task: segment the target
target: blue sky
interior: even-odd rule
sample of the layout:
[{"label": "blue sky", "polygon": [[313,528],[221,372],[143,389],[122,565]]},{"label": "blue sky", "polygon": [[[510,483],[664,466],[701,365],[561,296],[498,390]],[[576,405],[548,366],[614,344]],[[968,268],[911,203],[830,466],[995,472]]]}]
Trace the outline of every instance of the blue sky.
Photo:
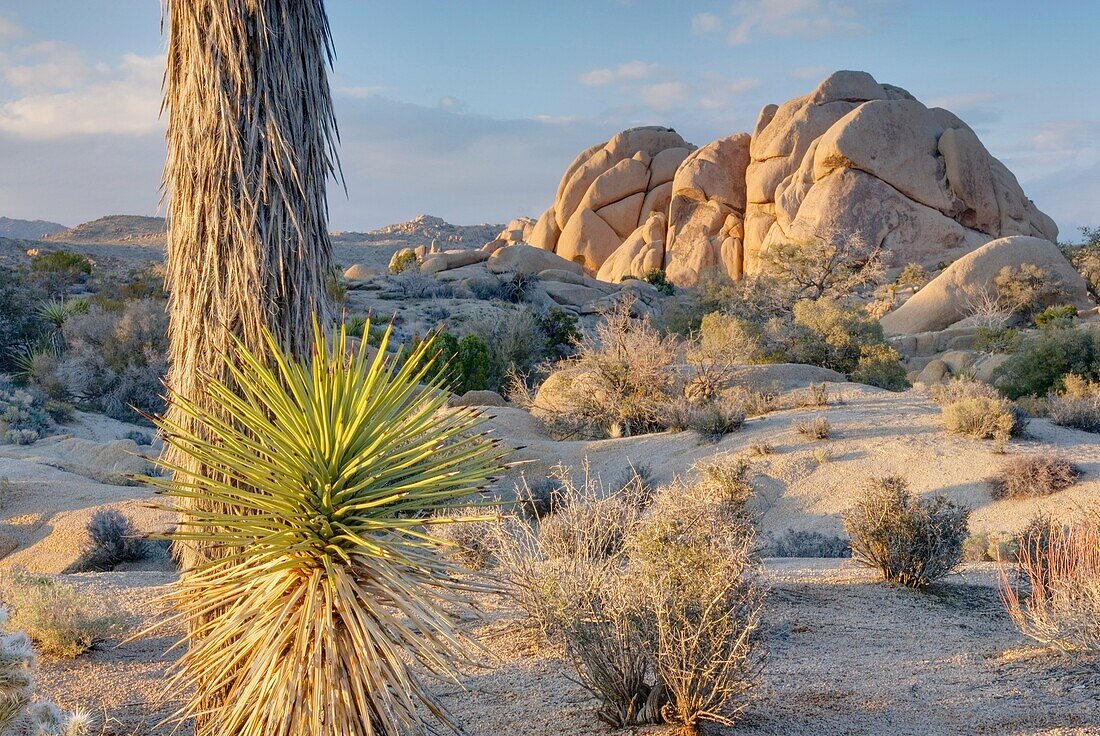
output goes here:
[{"label": "blue sky", "polygon": [[[330,199],[334,229],[368,229],[426,212],[460,223],[503,221],[520,214],[536,215],[549,204],[562,170],[579,150],[632,124],[668,124],[696,144],[751,128],[761,106],[806,93],[835,68],[861,69],[960,115],[1018,176],[1028,193],[1072,237],[1080,224],[1100,225],[1100,64],[1095,32],[1100,25],[1100,4],[1085,1],[1027,2],[1020,0],[707,0],[674,2],[650,0],[448,0],[327,0],[338,56],[333,75],[348,192],[333,189]],[[70,225],[108,213],[157,213],[164,122],[157,118],[163,47],[159,0],[0,0],[0,216],[52,219]]]}]

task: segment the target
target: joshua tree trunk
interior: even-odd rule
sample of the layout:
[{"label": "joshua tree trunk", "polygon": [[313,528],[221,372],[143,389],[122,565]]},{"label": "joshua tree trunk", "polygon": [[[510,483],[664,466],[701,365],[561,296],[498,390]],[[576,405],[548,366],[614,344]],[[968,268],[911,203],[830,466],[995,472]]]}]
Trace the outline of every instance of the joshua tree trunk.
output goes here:
[{"label": "joshua tree trunk", "polygon": [[[327,230],[326,185],[336,166],[336,131],[327,73],[332,57],[330,31],[322,0],[166,0],[168,45],[164,106],[168,113],[167,154],[163,183],[168,215],[167,282],[169,297],[171,351],[168,384],[173,391],[193,402],[208,403],[203,386],[211,376],[228,380],[222,359],[237,338],[253,351],[263,351],[262,329],[267,326],[290,350],[310,349],[314,313],[323,325],[330,315],[326,289],[332,266],[331,243]],[[185,570],[217,554],[190,544],[175,550]],[[190,426],[183,414],[169,406],[167,420]],[[169,457],[171,463],[188,463],[184,457]],[[196,501],[182,513],[203,505]]]}]

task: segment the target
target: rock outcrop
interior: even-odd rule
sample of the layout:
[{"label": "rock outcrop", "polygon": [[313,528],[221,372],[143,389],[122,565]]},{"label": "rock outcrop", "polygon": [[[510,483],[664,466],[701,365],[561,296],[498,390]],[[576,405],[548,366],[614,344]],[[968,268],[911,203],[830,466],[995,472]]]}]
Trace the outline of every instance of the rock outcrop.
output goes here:
[{"label": "rock outcrop", "polygon": [[991,289],[996,277],[1005,266],[1014,267],[1023,263],[1034,264],[1045,270],[1058,284],[1064,295],[1064,301],[1085,310],[1092,306],[1085,283],[1053,243],[1042,238],[1023,236],[1013,236],[992,241],[956,261],[896,309],[885,315],[880,321],[886,335],[911,335],[944,329],[969,316],[970,306],[978,296],[977,289]]},{"label": "rock outcrop", "polygon": [[763,110],[753,134],[746,177],[747,201],[745,240],[745,270],[751,274],[762,270],[761,256],[773,245],[856,239],[865,248],[883,248],[892,264],[929,263],[956,258],[992,239],[1020,234],[1055,241],[1058,227],[1026,197],[1012,173],[983,147],[971,128],[947,110],[926,107],[903,89],[876,82],[868,73],[844,71],[833,74],[808,95]]},{"label": "rock outcrop", "polygon": [[[670,281],[681,286],[693,285],[704,271],[718,267],[734,278],[763,271],[769,249],[784,243],[816,248],[823,242],[842,244],[847,251],[882,252],[887,265],[932,264],[954,260],[997,238],[1020,235],[1056,241],[1058,227],[1026,197],[1012,173],[988,152],[965,122],[946,110],[926,107],[903,89],[878,82],[866,72],[842,71],[833,74],[807,95],[763,108],[753,133],[732,135],[696,150],[671,129],[650,127],[627,130],[582,152],[564,172],[553,204],[524,232],[528,243],[577,263],[603,280],[622,280],[659,261]],[[664,215],[664,233],[657,232],[655,212]]]},{"label": "rock outcrop", "polygon": [[636,230],[647,221],[651,212],[668,212],[676,170],[694,148],[672,129],[659,127],[644,127],[624,131],[605,142],[584,150],[567,169],[560,182],[553,207],[546,211],[531,228],[528,242],[541,249],[550,250],[596,274],[607,259]]},{"label": "rock outcrop", "polygon": [[750,135],[742,133],[715,141],[693,152],[683,163],[675,175],[669,213],[664,265],[668,279],[678,285],[693,285],[704,271],[719,266],[734,278],[740,278],[743,257],[744,217],[746,202],[745,174],[749,161]]}]

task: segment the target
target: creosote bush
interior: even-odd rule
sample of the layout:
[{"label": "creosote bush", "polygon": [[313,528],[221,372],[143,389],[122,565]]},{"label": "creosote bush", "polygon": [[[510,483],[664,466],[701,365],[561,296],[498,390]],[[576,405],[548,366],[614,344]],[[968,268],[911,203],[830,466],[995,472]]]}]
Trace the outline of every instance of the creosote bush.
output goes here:
[{"label": "creosote bush", "polygon": [[1064,490],[1074,484],[1080,475],[1080,469],[1063,457],[1039,454],[1032,454],[1013,458],[1005,462],[988,482],[991,495],[994,499],[1015,499],[1045,496]]},{"label": "creosote bush", "polygon": [[1014,399],[1027,395],[1042,396],[1061,390],[1066,376],[1073,374],[1088,380],[1100,380],[1100,328],[1078,329],[1056,320],[1024,339],[1006,361],[993,372],[993,382],[1007,397]]},{"label": "creosote bush", "polygon": [[915,498],[909,493],[907,481],[899,475],[870,479],[853,507],[842,515],[845,531],[849,535],[853,558],[867,566],[879,570],[885,580],[914,588],[925,588],[953,570],[962,557],[963,543],[967,537],[968,510],[955,504],[942,495],[925,498]]},{"label": "creosote bush", "polygon": [[[629,484],[618,490],[603,486],[586,468],[583,480],[576,482],[564,472],[555,513],[538,523],[516,517],[502,525],[498,556],[509,593],[552,642],[560,644],[578,679],[600,703],[598,717],[615,728],[665,721],[679,725],[683,734],[696,734],[704,723],[730,723],[741,710],[755,681],[756,645],[763,591],[755,582],[754,529],[745,507],[752,492],[744,462],[717,461],[697,467],[698,481],[672,484],[651,494],[636,494]],[[564,534],[558,519],[565,520],[572,531]]]},{"label": "creosote bush", "polygon": [[64,658],[73,658],[85,652],[98,642],[121,633],[120,619],[109,610],[102,600],[81,594],[69,585],[51,578],[16,571],[0,575],[0,598],[10,610],[9,624],[15,629],[24,631],[44,654]]}]

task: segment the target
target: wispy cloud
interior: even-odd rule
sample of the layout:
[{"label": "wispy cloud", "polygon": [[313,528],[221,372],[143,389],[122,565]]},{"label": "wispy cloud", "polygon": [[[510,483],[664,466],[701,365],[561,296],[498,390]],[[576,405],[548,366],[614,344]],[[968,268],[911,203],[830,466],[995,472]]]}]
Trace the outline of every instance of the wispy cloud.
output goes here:
[{"label": "wispy cloud", "polygon": [[655,64],[634,60],[612,68],[598,68],[587,71],[579,75],[578,80],[582,85],[592,87],[600,87],[628,81],[636,81],[646,79],[655,73],[659,67]]},{"label": "wispy cloud", "polygon": [[691,18],[692,31],[697,35],[724,32],[726,40],[732,45],[743,45],[753,41],[774,38],[818,38],[856,33],[864,30],[866,14],[882,4],[884,0],[737,0],[724,18],[712,13],[698,13]]},{"label": "wispy cloud", "polygon": [[19,84],[13,85],[22,90],[40,80],[47,91],[29,93],[0,103],[0,131],[24,138],[35,139],[54,139],[77,135],[107,134],[140,135],[161,131],[164,123],[159,119],[160,89],[164,60],[161,56],[146,57],[128,53],[114,66],[99,65],[91,67],[88,74],[77,79],[69,79],[63,51],[61,60],[55,65],[48,61],[15,73]]},{"label": "wispy cloud", "polygon": [[717,15],[708,12],[704,12],[692,16],[691,23],[693,33],[697,35],[703,35],[719,31],[722,27],[722,21]]}]

